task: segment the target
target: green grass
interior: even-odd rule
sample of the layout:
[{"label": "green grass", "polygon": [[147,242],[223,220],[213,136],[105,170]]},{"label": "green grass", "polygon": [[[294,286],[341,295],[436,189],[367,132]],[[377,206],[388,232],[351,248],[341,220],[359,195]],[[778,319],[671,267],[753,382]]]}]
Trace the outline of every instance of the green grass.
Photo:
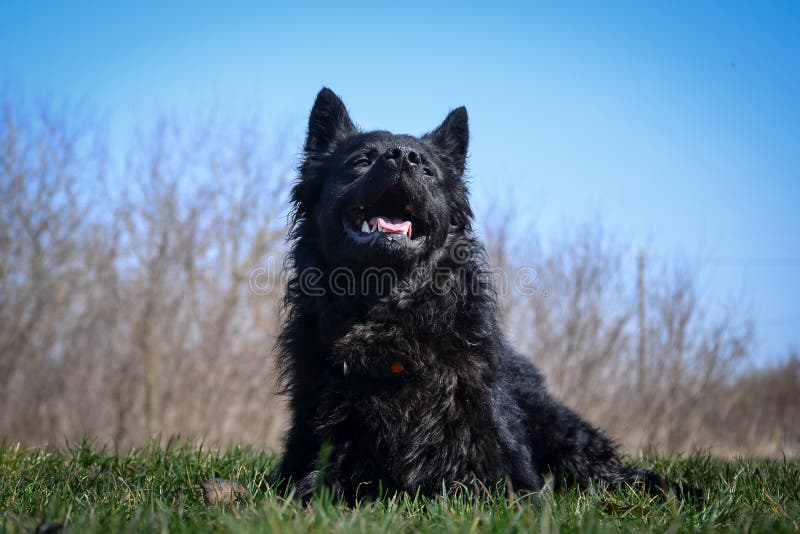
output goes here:
[{"label": "green grass", "polygon": [[[7,531],[30,531],[44,520],[60,520],[72,532],[145,530],[196,531],[363,532],[580,531],[674,531],[715,530],[793,532],[800,530],[800,463],[788,461],[748,460],[721,461],[702,456],[683,459],[656,459],[640,462],[673,478],[686,478],[706,488],[711,496],[705,504],[686,504],[670,498],[651,498],[628,487],[614,492],[597,490],[542,493],[536,501],[500,493],[475,497],[465,494],[429,499],[401,496],[348,508],[322,496],[305,506],[276,494],[263,483],[276,463],[274,455],[251,448],[233,447],[225,451],[210,451],[186,445],[151,446],[124,452],[100,448],[85,443],[66,448],[47,450],[0,446],[0,529]],[[198,483],[213,476],[240,481],[252,494],[233,507],[205,507]]]}]

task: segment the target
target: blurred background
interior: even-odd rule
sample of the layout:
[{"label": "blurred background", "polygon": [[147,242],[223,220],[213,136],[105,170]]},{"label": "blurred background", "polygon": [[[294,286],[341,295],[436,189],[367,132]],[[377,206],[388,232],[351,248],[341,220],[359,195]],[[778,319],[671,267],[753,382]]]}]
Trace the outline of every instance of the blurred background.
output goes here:
[{"label": "blurred background", "polygon": [[280,323],[289,184],[294,179],[308,114],[316,92],[325,84],[341,95],[360,127],[421,134],[435,127],[452,107],[467,105],[471,127],[470,175],[477,227],[496,269],[534,272],[534,292],[501,291],[502,319],[509,338],[544,371],[555,394],[616,436],[629,452],[707,450],[716,455],[797,456],[800,451],[800,132],[800,6],[797,2],[499,3],[350,3],[180,2],[76,3],[4,1],[0,8],[0,441],[37,445],[90,437],[124,446],[176,434],[217,447],[233,442],[278,448],[286,419],[282,399],[276,395],[272,348]]}]

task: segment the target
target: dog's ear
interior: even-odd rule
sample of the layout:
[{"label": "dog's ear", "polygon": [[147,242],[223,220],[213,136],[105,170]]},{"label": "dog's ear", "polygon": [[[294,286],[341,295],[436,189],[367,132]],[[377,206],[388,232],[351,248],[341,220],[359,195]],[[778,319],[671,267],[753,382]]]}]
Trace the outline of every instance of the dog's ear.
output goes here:
[{"label": "dog's ear", "polygon": [[469,140],[468,116],[466,108],[462,106],[451,111],[442,123],[433,131],[423,136],[423,140],[427,141],[440,150],[453,166],[458,176],[464,172]]},{"label": "dog's ear", "polygon": [[306,154],[319,154],[328,152],[335,142],[357,131],[341,99],[329,88],[324,87],[318,94],[310,114],[305,149]]}]

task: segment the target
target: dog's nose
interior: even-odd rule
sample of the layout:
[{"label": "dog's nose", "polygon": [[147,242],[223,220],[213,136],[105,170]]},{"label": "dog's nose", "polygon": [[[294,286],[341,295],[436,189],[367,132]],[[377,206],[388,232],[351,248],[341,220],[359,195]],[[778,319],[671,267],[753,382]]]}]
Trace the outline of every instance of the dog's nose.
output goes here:
[{"label": "dog's nose", "polygon": [[401,146],[388,149],[383,156],[391,167],[399,169],[404,167],[408,167],[412,169],[418,165],[421,161],[420,155],[416,152],[406,147]]}]

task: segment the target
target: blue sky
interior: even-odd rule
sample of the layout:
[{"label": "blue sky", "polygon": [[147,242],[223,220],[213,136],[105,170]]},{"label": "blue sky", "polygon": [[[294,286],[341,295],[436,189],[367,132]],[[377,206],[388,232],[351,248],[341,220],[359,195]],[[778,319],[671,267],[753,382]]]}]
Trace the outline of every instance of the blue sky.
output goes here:
[{"label": "blue sky", "polygon": [[704,264],[705,289],[720,302],[745,295],[753,301],[761,357],[771,360],[800,339],[800,2],[461,3],[430,5],[424,2],[370,3],[169,2],[52,3],[5,1],[0,4],[0,81],[32,98],[80,99],[107,116],[113,137],[119,141],[163,112],[192,113],[213,105],[300,131],[315,94],[323,84],[340,93],[360,126],[419,134],[435,126],[452,107],[468,106],[472,135],[470,166],[475,204],[485,209],[487,198],[501,196],[534,221],[545,238],[578,221],[600,216],[615,236],[660,258]]}]

